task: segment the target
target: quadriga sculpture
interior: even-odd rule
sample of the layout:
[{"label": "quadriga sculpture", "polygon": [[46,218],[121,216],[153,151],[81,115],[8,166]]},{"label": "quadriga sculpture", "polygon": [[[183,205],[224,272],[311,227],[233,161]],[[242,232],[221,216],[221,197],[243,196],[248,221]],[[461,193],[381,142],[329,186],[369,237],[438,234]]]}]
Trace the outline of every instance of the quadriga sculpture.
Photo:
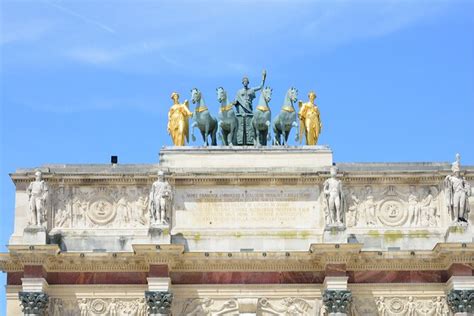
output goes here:
[{"label": "quadriga sculpture", "polygon": [[252,120],[252,124],[254,131],[255,138],[254,139],[254,145],[259,146],[261,145],[266,146],[270,138],[269,128],[271,120],[271,111],[269,105],[271,99],[272,93],[272,89],[269,87],[265,87],[262,91],[259,100],[258,104],[254,112],[254,115]]},{"label": "quadriga sculpture", "polygon": [[[284,102],[280,112],[275,119],[273,123],[274,139],[273,144],[287,146],[288,138],[292,128],[297,126],[297,115],[295,111],[294,104],[297,100],[298,90],[292,86],[288,90],[285,96]],[[296,142],[299,138],[297,133],[295,138]]]},{"label": "quadriga sculpture", "polygon": [[192,124],[192,138],[195,142],[194,127],[198,127],[201,133],[205,146],[209,146],[209,135],[211,138],[211,146],[217,146],[217,140],[216,136],[217,132],[217,120],[213,117],[211,115],[205,103],[204,99],[200,90],[194,87],[191,91],[193,104],[197,104],[196,105],[193,116],[194,120]]},{"label": "quadriga sculpture", "polygon": [[218,124],[222,141],[225,146],[232,146],[236,141],[236,136],[238,125],[238,120],[235,114],[234,106],[233,102],[229,103],[227,98],[227,94],[223,87],[216,88],[217,96],[217,100],[221,105],[218,116],[219,120]]}]

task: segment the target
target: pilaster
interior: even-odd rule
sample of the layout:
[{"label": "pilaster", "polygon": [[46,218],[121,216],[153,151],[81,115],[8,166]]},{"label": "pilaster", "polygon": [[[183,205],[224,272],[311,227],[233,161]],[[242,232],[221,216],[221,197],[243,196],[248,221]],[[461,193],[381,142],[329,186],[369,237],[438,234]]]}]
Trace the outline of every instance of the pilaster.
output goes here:
[{"label": "pilaster", "polygon": [[350,290],[348,290],[348,276],[326,276],[323,284],[324,288],[323,297],[323,304],[325,305],[326,311],[329,316],[347,316],[348,314],[350,305],[352,301],[352,294]]},{"label": "pilaster", "polygon": [[22,278],[22,291],[19,292],[19,298],[22,309],[25,316],[44,315],[47,310],[48,305],[49,301],[49,297],[46,292],[48,284],[44,278]]},{"label": "pilaster", "polygon": [[474,316],[474,276],[452,276],[447,283],[447,300],[448,304],[455,316]]}]

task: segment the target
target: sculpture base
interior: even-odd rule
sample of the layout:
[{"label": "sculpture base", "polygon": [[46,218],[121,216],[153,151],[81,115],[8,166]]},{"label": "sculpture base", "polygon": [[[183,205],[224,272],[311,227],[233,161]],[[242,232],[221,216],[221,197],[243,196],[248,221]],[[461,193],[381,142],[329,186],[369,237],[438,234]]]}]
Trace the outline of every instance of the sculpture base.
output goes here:
[{"label": "sculpture base", "polygon": [[29,226],[24,229],[23,238],[23,240],[24,244],[33,245],[46,245],[47,243],[47,239],[46,228],[41,226]]},{"label": "sculpture base", "polygon": [[453,225],[448,228],[445,238],[446,243],[447,242],[466,243],[470,243],[474,240],[472,235],[470,226],[466,225]]},{"label": "sculpture base", "polygon": [[152,224],[149,229],[148,231],[148,235],[150,239],[150,242],[154,244],[169,244],[171,240],[170,239],[170,234],[169,225],[165,224]]},{"label": "sculpture base", "polygon": [[342,226],[335,226],[337,225],[331,226],[329,225],[325,227],[323,237],[323,242],[328,243],[348,243],[348,237],[346,229],[346,227]]}]

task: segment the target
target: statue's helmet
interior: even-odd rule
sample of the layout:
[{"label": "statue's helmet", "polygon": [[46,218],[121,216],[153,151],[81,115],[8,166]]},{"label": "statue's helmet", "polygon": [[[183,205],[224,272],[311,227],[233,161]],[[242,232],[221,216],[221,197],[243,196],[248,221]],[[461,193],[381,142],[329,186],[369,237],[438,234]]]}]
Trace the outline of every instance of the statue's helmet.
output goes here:
[{"label": "statue's helmet", "polygon": [[337,175],[338,171],[338,170],[337,166],[334,165],[330,167],[330,174],[332,175],[334,175],[332,174]]},{"label": "statue's helmet", "polygon": [[165,176],[164,175],[164,172],[161,170],[158,171],[158,176],[161,177]]},{"label": "statue's helmet", "polygon": [[38,169],[35,173],[35,176],[38,177],[42,177],[42,172],[39,170]]},{"label": "statue's helmet", "polygon": [[247,76],[245,76],[242,78],[242,82],[243,84],[246,80],[247,83],[249,83],[249,80]]}]

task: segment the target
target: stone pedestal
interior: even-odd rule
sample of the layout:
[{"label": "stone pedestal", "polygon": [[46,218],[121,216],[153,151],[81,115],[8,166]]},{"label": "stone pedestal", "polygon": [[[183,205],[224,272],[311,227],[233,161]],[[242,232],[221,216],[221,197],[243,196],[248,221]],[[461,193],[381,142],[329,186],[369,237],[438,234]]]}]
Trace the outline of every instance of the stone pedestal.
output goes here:
[{"label": "stone pedestal", "polygon": [[171,240],[170,234],[170,230],[168,225],[153,225],[149,228],[148,233],[148,235],[150,239],[150,243],[155,244],[169,244]]},{"label": "stone pedestal", "polygon": [[193,172],[206,170],[232,172],[230,171],[249,172],[262,170],[276,172],[294,171],[313,172],[321,170],[326,170],[333,164],[333,154],[328,146],[316,146],[290,147],[274,146],[276,147],[262,147],[258,148],[233,146],[234,147],[223,146],[199,148],[183,146],[184,147],[165,147],[160,152],[160,167],[171,172]]},{"label": "stone pedestal", "polygon": [[471,231],[471,227],[466,224],[467,225],[460,225],[450,226],[447,231],[445,238],[446,242],[468,243],[472,242],[473,240],[473,236]]},{"label": "stone pedestal", "polygon": [[23,240],[24,244],[31,245],[43,245],[47,244],[47,239],[46,228],[41,226],[29,226],[24,229],[23,236]]},{"label": "stone pedestal", "polygon": [[348,243],[348,235],[346,229],[346,227],[342,226],[326,226],[324,230],[323,238],[323,242],[328,243],[335,243],[339,244],[344,243]]}]

